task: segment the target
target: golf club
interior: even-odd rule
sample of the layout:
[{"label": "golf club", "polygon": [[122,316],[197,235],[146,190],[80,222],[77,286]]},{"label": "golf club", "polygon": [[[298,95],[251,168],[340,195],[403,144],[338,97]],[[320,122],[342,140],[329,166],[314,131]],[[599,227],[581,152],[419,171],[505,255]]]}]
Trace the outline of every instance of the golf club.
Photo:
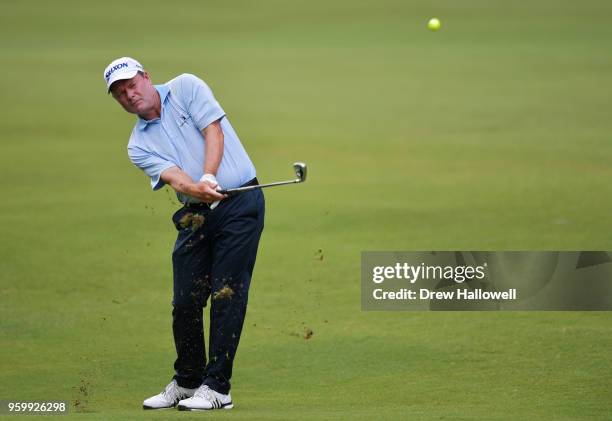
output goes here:
[{"label": "golf club", "polygon": [[249,191],[262,188],[271,187],[290,184],[301,183],[306,180],[307,172],[307,168],[305,163],[299,162],[292,164],[297,178],[292,180],[283,181],[265,184],[256,185],[223,190],[217,191],[222,194],[226,194],[231,196],[242,192]]}]

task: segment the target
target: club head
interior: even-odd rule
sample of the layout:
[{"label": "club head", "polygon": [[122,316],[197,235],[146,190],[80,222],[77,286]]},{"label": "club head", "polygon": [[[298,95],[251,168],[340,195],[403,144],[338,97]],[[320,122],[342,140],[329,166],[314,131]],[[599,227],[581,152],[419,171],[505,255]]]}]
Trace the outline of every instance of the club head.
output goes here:
[{"label": "club head", "polygon": [[307,176],[307,168],[305,163],[299,162],[297,162],[293,164],[293,165],[297,179],[296,178],[296,182],[300,183],[305,181]]}]

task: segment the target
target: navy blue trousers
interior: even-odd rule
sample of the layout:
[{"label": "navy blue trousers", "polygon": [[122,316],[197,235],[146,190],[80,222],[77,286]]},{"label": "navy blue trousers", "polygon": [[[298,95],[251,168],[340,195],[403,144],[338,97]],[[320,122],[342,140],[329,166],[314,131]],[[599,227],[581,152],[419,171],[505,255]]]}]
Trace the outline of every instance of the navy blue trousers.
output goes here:
[{"label": "navy blue trousers", "polygon": [[[173,307],[173,331],[177,357],[174,365],[176,382],[182,387],[193,388],[206,384],[218,393],[229,394],[233,363],[240,337],[246,312],[249,288],[255,262],[259,240],[264,225],[265,203],[261,189],[239,194],[223,201],[213,211],[206,208],[182,208],[173,215],[173,221],[179,232],[172,255],[174,282]],[[206,359],[204,336],[203,310],[210,298],[209,353]]]}]

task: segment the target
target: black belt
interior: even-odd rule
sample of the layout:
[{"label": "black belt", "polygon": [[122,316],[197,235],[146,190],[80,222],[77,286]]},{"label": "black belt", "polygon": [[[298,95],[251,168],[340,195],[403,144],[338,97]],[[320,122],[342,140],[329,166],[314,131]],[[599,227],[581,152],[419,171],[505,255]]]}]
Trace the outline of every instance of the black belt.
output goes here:
[{"label": "black belt", "polygon": [[[188,203],[184,204],[184,207],[189,210],[206,209],[210,209],[210,203],[200,202],[196,203]],[[257,179],[258,178],[253,178],[253,179],[242,185],[239,187],[245,187],[249,186],[258,185],[259,183]],[[235,196],[229,196],[221,201],[218,206],[222,205],[224,203],[229,200]]]}]

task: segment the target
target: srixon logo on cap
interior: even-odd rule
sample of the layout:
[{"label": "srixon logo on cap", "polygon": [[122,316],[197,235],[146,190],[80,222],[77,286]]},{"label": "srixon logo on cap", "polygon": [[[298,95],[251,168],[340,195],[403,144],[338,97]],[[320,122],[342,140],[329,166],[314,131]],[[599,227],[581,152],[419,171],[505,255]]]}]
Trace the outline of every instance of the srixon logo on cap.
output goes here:
[{"label": "srixon logo on cap", "polygon": [[120,63],[114,66],[106,73],[105,78],[108,81],[112,73],[119,69],[126,67],[128,67],[128,63],[126,62],[122,62],[124,63]]}]

